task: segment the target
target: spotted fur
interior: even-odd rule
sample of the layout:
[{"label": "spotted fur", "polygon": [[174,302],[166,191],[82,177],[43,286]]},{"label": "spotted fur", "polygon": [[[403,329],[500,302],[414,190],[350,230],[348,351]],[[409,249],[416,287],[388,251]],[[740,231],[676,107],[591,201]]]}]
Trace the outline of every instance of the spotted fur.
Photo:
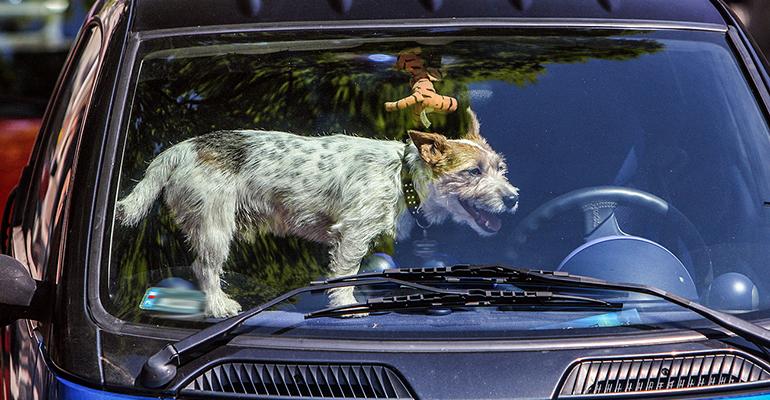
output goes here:
[{"label": "spotted fur", "polygon": [[[247,130],[214,132],[176,144],[157,156],[129,195],[118,202],[117,212],[124,225],[134,226],[143,219],[161,194],[197,256],[192,266],[201,288],[207,295],[207,314],[217,317],[234,315],[241,307],[221,290],[220,277],[234,235],[239,227],[256,227],[279,236],[291,235],[330,245],[330,270],[333,277],[356,273],[373,240],[382,235],[407,237],[415,222],[406,210],[401,183],[401,170],[406,164],[422,202],[423,214],[430,223],[438,224],[450,219],[468,225],[481,235],[490,234],[469,214],[468,207],[488,213],[515,212],[516,206],[509,200],[518,196],[518,190],[506,181],[504,160],[480,138],[476,122],[465,140],[450,140],[439,134],[410,131],[411,144],[342,135],[306,137],[284,132]],[[355,302],[351,287],[330,291],[330,303],[338,305]],[[468,174],[467,168],[479,168],[480,174]]]}]

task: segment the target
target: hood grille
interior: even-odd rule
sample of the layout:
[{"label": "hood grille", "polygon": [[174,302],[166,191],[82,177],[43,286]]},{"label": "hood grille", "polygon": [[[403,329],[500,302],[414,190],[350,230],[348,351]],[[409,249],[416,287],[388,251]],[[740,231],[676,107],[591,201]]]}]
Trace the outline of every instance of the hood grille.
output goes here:
[{"label": "hood grille", "polygon": [[770,374],[765,366],[749,359],[741,354],[725,353],[630,358],[618,359],[590,360],[581,361],[570,368],[559,392],[558,398],[567,398],[584,395],[621,394],[647,392],[657,392],[686,389],[693,389],[761,382],[770,380]]},{"label": "hood grille", "polygon": [[212,394],[235,394],[257,398],[340,399],[413,399],[409,391],[396,372],[387,367],[372,365],[334,365],[247,363],[227,363],[212,367],[198,376],[183,389],[181,393]]}]

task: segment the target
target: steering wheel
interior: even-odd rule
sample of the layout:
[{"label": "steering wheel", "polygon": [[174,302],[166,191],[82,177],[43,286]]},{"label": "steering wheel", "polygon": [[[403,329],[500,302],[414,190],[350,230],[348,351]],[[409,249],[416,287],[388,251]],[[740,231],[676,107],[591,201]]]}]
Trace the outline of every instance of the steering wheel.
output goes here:
[{"label": "steering wheel", "polygon": [[[620,206],[629,206],[645,208],[663,216],[678,229],[677,234],[687,248],[693,264],[699,266],[693,271],[689,271],[696,287],[704,288],[713,277],[712,262],[703,239],[694,224],[676,208],[664,200],[650,193],[631,188],[612,186],[597,186],[575,190],[550,200],[533,211],[518,224],[513,233],[513,240],[520,245],[526,243],[528,237],[546,222],[569,210],[581,210],[584,217],[584,243],[562,262],[560,269],[574,256],[581,251],[585,255],[592,252],[606,258],[606,252],[627,253],[617,255],[629,257],[637,256],[636,262],[642,261],[653,262],[653,256],[667,252],[684,268],[680,261],[661,245],[646,239],[628,235],[620,229],[615,214],[615,209]],[[609,240],[615,241],[615,248],[609,248]],[[653,274],[650,270],[641,273]],[[596,251],[601,246],[601,251]]]}]

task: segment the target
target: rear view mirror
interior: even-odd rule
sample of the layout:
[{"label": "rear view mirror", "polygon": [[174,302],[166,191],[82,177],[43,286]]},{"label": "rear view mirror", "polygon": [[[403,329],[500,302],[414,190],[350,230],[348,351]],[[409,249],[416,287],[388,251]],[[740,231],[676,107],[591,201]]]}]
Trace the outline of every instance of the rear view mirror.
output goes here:
[{"label": "rear view mirror", "polygon": [[19,319],[25,318],[38,319],[40,312],[41,299],[43,292],[41,282],[34,280],[30,275],[27,269],[21,262],[14,258],[6,255],[0,255],[0,327],[3,327]]}]

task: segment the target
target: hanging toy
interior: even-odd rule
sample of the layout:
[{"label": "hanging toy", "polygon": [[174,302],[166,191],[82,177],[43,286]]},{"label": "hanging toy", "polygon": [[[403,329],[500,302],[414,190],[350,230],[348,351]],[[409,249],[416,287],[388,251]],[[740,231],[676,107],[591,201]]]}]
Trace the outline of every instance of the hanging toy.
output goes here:
[{"label": "hanging toy", "polygon": [[438,94],[432,82],[440,80],[441,76],[439,69],[425,67],[425,60],[420,56],[421,50],[417,48],[400,53],[395,64],[396,69],[404,70],[412,75],[411,84],[412,92],[409,96],[393,102],[385,102],[385,108],[387,112],[412,108],[413,116],[415,121],[420,120],[425,128],[429,128],[431,123],[426,115],[432,112],[442,112],[446,113],[457,111],[458,103],[455,98]]}]

